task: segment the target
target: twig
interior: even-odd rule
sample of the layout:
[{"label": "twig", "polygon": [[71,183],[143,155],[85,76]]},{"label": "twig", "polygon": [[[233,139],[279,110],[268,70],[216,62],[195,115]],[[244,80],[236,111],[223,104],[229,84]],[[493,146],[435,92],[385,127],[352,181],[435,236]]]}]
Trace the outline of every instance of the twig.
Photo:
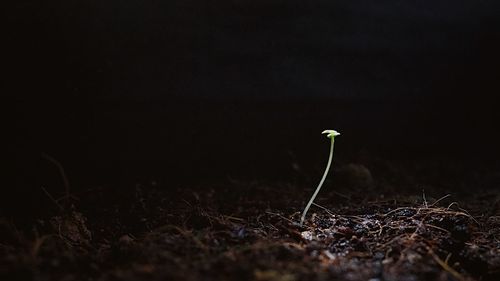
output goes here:
[{"label": "twig", "polygon": [[428,205],[425,194],[425,190],[423,188],[422,193],[423,201],[425,209],[426,208],[428,208]]},{"label": "twig", "polygon": [[277,213],[269,212],[271,211],[266,211],[267,214],[274,215],[279,217],[283,219],[288,221],[289,222],[293,225],[297,224],[297,223]]},{"label": "twig", "polygon": [[423,224],[427,227],[430,227],[444,232],[450,234],[450,231],[447,230],[443,228],[430,224]]},{"label": "twig", "polygon": [[62,179],[65,190],[65,197],[63,197],[69,199],[73,196],[71,196],[70,187],[69,181],[66,175],[64,168],[61,163],[54,158],[47,154],[43,152],[41,154],[42,157],[50,162],[55,165],[58,169]]},{"label": "twig", "polygon": [[478,221],[466,210],[460,207],[458,203],[456,202],[452,202],[446,209],[447,212],[451,207],[452,205],[456,205],[459,210],[463,212],[456,212],[456,214],[461,214],[468,217],[474,221],[477,225],[480,225]]},{"label": "twig", "polygon": [[64,210],[64,209],[50,193],[42,186],[41,188],[42,190],[53,203],[62,211]]},{"label": "twig", "polygon": [[[461,281],[465,281],[466,279],[458,272],[449,266],[446,262],[441,259],[434,253],[432,249],[428,247],[428,249],[427,247],[429,253],[433,258],[445,271],[449,273],[458,280]],[[449,255],[446,260],[447,262],[449,257]]]},{"label": "twig", "polygon": [[418,208],[408,207],[400,207],[383,214],[384,217],[396,212],[402,210],[415,210]]},{"label": "twig", "polygon": [[473,221],[474,219],[474,223],[475,221],[477,225],[480,225],[478,221],[471,215],[470,214],[468,211],[458,206],[458,205],[457,203],[457,208],[468,215]]},{"label": "twig", "polygon": [[453,205],[457,205],[458,207],[458,203],[456,202],[452,202],[451,205],[450,203],[446,209],[447,212]]},{"label": "twig", "polygon": [[245,222],[245,220],[241,218],[236,217],[227,215],[223,215],[224,218],[229,220],[233,220],[241,222]]},{"label": "twig", "polygon": [[336,215],[334,214],[330,211],[330,210],[325,207],[322,206],[318,204],[313,202],[312,205],[313,205],[327,212],[329,215],[334,216]]},{"label": "twig", "polygon": [[431,207],[434,206],[439,202],[451,196],[451,194],[448,194],[440,198],[430,205]]}]

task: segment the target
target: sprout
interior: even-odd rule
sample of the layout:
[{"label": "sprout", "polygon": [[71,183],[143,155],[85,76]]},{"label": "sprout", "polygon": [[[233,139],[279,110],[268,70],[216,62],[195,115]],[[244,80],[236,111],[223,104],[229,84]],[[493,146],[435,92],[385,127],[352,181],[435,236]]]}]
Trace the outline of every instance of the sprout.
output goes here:
[{"label": "sprout", "polygon": [[321,180],[314,193],[305,208],[302,214],[300,221],[300,222],[301,227],[305,219],[305,217],[309,209],[320,190],[325,180],[330,168],[332,161],[333,157],[334,145],[334,138],[339,135],[340,135],[340,133],[334,130],[325,130],[321,133],[323,134],[327,134],[327,137],[331,139],[331,141],[330,152],[328,162],[325,171]]}]

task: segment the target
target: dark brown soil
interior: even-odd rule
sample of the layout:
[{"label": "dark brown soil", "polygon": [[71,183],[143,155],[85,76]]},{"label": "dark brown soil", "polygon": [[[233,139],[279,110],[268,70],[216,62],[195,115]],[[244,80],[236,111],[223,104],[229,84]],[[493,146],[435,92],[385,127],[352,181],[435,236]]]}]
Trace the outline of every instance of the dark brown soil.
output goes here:
[{"label": "dark brown soil", "polygon": [[[19,226],[14,219],[4,218],[0,224],[0,280],[273,280],[277,281],[316,280],[500,280],[500,195],[491,188],[473,189],[465,179],[440,181],[434,179],[428,170],[415,169],[394,180],[387,180],[391,173],[385,173],[384,179],[373,177],[367,168],[352,164],[340,167],[335,181],[327,183],[310,212],[304,226],[298,225],[301,210],[313,191],[309,183],[270,183],[228,180],[223,184],[211,184],[206,186],[174,188],[155,183],[139,184],[132,188],[99,187],[79,193],[71,203],[61,202],[61,209],[55,205],[51,215],[40,215],[32,226]],[[422,173],[426,174],[426,181],[415,181]]]}]

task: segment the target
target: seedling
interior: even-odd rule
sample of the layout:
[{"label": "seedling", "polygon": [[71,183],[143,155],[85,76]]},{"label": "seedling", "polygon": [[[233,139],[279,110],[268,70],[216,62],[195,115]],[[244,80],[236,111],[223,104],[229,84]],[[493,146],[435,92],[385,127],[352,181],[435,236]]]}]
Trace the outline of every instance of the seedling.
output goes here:
[{"label": "seedling", "polygon": [[334,138],[339,135],[340,135],[340,133],[334,130],[325,130],[321,133],[323,134],[327,134],[327,137],[331,139],[331,141],[330,152],[328,162],[325,171],[321,180],[315,191],[310,199],[303,212],[300,221],[300,225],[302,226],[305,219],[305,217],[309,209],[320,190],[326,178],[330,168],[332,161],[333,157],[334,145]]}]

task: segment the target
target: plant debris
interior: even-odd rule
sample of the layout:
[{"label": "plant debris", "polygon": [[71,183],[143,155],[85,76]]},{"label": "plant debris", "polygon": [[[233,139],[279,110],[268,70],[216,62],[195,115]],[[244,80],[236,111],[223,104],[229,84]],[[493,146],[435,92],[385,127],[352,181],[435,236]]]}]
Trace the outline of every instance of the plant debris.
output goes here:
[{"label": "plant debris", "polygon": [[[315,204],[303,226],[299,225],[301,207],[308,191],[298,187],[234,181],[228,184],[206,188],[162,189],[155,185],[139,185],[117,196],[116,190],[105,188],[78,195],[80,204],[73,209],[60,210],[54,206],[54,215],[39,219],[33,226],[20,229],[13,221],[3,219],[0,223],[0,280],[251,280],[274,281],[314,280],[467,280],[500,280],[500,216],[495,196],[484,195],[469,196],[463,208],[448,195],[438,199],[401,195],[391,197],[380,192],[367,191],[362,199],[350,194],[343,196],[325,194],[320,201],[321,206]],[[330,197],[343,202],[330,201]]]}]

